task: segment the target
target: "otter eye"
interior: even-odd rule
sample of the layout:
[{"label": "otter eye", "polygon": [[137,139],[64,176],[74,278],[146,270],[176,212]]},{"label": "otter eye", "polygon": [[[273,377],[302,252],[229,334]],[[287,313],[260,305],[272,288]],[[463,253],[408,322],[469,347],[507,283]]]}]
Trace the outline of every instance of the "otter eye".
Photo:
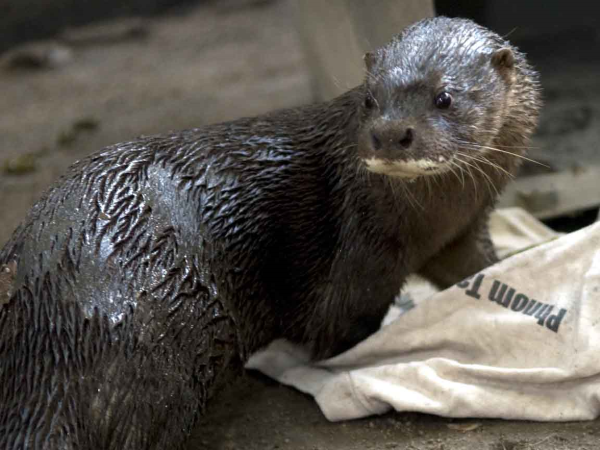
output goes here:
[{"label": "otter eye", "polygon": [[369,109],[373,109],[375,106],[375,100],[371,93],[369,91],[366,95],[364,102],[365,108],[371,110]]},{"label": "otter eye", "polygon": [[449,93],[444,91],[437,95],[434,102],[436,107],[440,109],[446,109],[450,107],[452,103],[452,97]]}]

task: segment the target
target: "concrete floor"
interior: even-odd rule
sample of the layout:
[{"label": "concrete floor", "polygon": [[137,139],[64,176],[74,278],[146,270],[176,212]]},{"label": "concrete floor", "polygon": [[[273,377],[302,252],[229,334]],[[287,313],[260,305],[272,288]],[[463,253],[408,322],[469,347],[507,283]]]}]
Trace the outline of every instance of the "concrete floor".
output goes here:
[{"label": "concrete floor", "polygon": [[[122,39],[107,39],[100,29],[98,39],[78,39],[68,46],[72,59],[54,70],[0,70],[0,245],[5,241],[32,204],[71,162],[104,146],[140,135],[192,127],[309,102],[312,96],[310,82],[286,0],[276,1],[246,1],[246,8],[236,9],[223,6],[204,6],[182,13],[144,22],[147,33],[124,33]],[[458,421],[410,413],[400,413],[354,422],[333,424],[326,421],[311,398],[254,374],[250,374],[216,400],[190,443],[190,449],[291,449],[322,450],[326,449],[499,450],[591,450],[600,447],[600,427],[598,423],[547,424],[485,420]],[[561,104],[551,102],[538,147],[555,147],[557,167],[567,167],[582,161],[567,151],[582,136],[591,159],[597,158],[598,126],[598,76],[590,72],[583,87],[569,86],[572,110],[579,113],[566,129]],[[548,69],[547,85],[559,96],[565,80],[554,79]]]}]

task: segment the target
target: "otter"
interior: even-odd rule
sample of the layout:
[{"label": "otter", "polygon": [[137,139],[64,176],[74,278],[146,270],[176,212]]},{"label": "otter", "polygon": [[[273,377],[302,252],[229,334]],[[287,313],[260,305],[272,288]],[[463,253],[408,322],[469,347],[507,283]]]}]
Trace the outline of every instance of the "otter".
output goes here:
[{"label": "otter", "polygon": [[246,357],[278,337],[305,345],[317,360],[345,351],[375,331],[409,273],[420,273],[445,288],[497,261],[485,225],[498,193],[515,173],[536,123],[539,106],[537,75],[520,52],[496,34],[468,20],[438,17],[417,22],[376,52],[367,54],[365,83],[330,101],[115,145],[75,163],[34,207],[0,253],[0,264],[12,269],[5,281],[8,298],[0,301],[0,445],[7,449],[180,449],[213,393],[239,373]]}]

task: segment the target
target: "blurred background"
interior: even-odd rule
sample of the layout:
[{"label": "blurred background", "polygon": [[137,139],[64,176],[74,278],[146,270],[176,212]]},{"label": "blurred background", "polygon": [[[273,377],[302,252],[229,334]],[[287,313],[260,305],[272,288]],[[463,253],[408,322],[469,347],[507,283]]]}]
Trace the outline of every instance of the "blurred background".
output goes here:
[{"label": "blurred background", "polygon": [[[541,72],[545,105],[531,156],[545,165],[526,164],[519,178],[502,198],[501,206],[522,206],[558,229],[572,230],[595,221],[600,200],[600,28],[594,2],[583,0],[287,0],[0,0],[0,246],[4,243],[30,207],[72,162],[105,146],[144,135],[194,127],[330,98],[361,82],[363,53],[384,43],[409,23],[434,14],[468,17],[500,33],[527,53],[534,66]],[[259,377],[250,377],[218,403],[190,448],[233,449],[450,449],[594,449],[598,438],[595,424],[548,425],[485,421],[485,426],[455,427],[444,419],[406,414],[344,424],[326,424],[310,398]],[[479,430],[465,441],[464,431]]]}]

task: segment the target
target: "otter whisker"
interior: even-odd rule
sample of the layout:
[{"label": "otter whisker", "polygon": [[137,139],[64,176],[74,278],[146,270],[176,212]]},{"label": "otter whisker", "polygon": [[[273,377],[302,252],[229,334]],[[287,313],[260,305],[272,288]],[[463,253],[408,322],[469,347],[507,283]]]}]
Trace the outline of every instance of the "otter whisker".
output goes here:
[{"label": "otter whisker", "polygon": [[357,164],[356,168],[355,175],[359,182],[367,181],[366,180],[367,175],[363,172],[366,172],[366,170],[362,170],[360,164]]},{"label": "otter whisker", "polygon": [[388,177],[384,177],[389,187],[392,194],[392,199],[393,197],[394,204],[398,204],[398,199],[393,181]]},{"label": "otter whisker", "polygon": [[477,200],[478,196],[478,185],[475,179],[475,177],[471,169],[472,169],[473,165],[461,159],[459,158],[461,157],[456,156],[455,159],[459,161],[461,163],[467,166],[467,172],[471,178],[473,183],[475,195],[475,199]]},{"label": "otter whisker", "polygon": [[550,168],[547,165],[533,159],[505,150],[499,149],[494,147],[477,144],[464,141],[456,141],[462,146],[467,146],[473,149],[477,149],[478,150],[483,149],[488,150],[495,151],[513,156],[545,167]]},{"label": "otter whisker", "polygon": [[503,36],[502,35],[503,39],[508,39],[508,37],[512,35],[518,28],[519,27],[514,27],[514,28],[504,35]]},{"label": "otter whisker", "polygon": [[495,185],[490,177],[476,162],[472,164],[466,163],[464,160],[463,163],[471,165],[474,168],[480,172],[483,176],[490,194],[492,196],[494,195],[491,190],[492,186],[497,195],[500,195]]},{"label": "otter whisker", "polygon": [[506,145],[502,145],[502,147],[507,148],[522,149],[529,150],[534,149],[538,149],[541,147],[535,146],[518,146]]},{"label": "otter whisker", "polygon": [[[539,146],[525,145],[502,145],[503,148],[508,148],[521,149],[528,150],[535,149],[539,149],[540,147]],[[477,129],[473,131],[477,131],[480,132],[482,136],[486,136],[491,139],[493,139],[496,137],[496,133],[494,133],[487,131],[480,131]],[[461,142],[468,143],[472,143],[469,141],[463,141]]]},{"label": "otter whisker", "polygon": [[334,85],[338,88],[343,91],[347,90],[351,88],[350,84],[346,81],[345,85],[344,86],[336,76],[332,75],[331,78],[332,81]]},{"label": "otter whisker", "polygon": [[376,74],[370,71],[366,70],[366,73],[367,77],[370,81],[377,82],[383,80],[384,78],[383,74]]},{"label": "otter whisker", "polygon": [[442,179],[442,175],[440,174],[434,174],[432,179],[438,189],[440,188],[440,183]]},{"label": "otter whisker", "polygon": [[416,193],[412,192],[411,191],[410,187],[407,186],[407,190],[414,199],[415,202],[421,211],[425,211],[425,208],[418,200]]},{"label": "otter whisker", "polygon": [[464,170],[459,164],[453,161],[449,161],[450,164],[454,167],[458,168],[460,173],[460,179],[454,169],[451,169],[451,172],[455,174],[461,183],[462,188],[464,189],[465,185]]},{"label": "otter whisker", "polygon": [[464,177],[465,169],[459,164],[457,164],[459,168],[461,171],[461,175],[463,179],[463,188],[464,186]]},{"label": "otter whisker", "polygon": [[460,152],[457,152],[457,154],[470,159],[481,162],[490,166],[494,168],[498,171],[500,171],[507,175],[509,178],[514,179],[514,175],[509,172],[505,169],[499,165],[484,157],[483,156],[479,157]]},{"label": "otter whisker", "polygon": [[461,179],[458,173],[457,172],[455,166],[454,168],[455,163],[450,162],[450,164],[453,166],[449,168],[450,172],[456,177],[459,182],[461,182]]},{"label": "otter whisker", "polygon": [[425,184],[427,188],[428,198],[430,200],[431,200],[433,193],[432,195],[431,180],[429,179],[436,175],[434,175],[431,177],[424,177]]},{"label": "otter whisker", "polygon": [[361,168],[364,170],[361,170],[362,177],[362,181],[369,186],[371,186],[372,182],[372,175],[373,175],[370,171],[365,168]]},{"label": "otter whisker", "polygon": [[399,184],[404,194],[406,194],[406,198],[408,202],[410,207],[414,209],[413,199],[409,192],[408,194],[407,191],[407,189],[403,182],[400,181]]},{"label": "otter whisker", "polygon": [[419,207],[419,209],[424,210],[424,209],[423,205],[419,202],[415,194],[412,190],[410,186],[407,186],[406,182],[403,181],[400,183],[403,187],[404,191],[411,200],[409,200],[410,203]]}]

